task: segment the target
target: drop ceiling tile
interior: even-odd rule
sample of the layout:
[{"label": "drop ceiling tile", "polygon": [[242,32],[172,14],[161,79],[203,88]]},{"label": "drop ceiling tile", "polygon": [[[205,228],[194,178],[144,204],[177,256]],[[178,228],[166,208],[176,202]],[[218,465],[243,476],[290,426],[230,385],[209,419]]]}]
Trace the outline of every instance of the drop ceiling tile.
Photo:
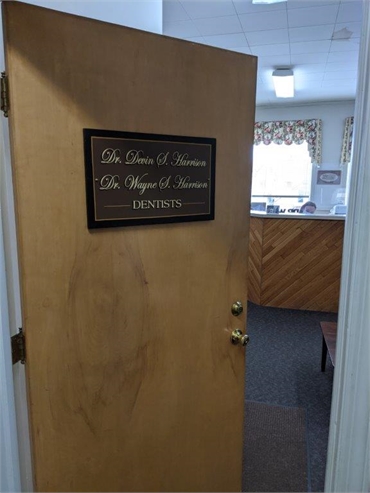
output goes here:
[{"label": "drop ceiling tile", "polygon": [[187,21],[183,21],[169,22],[164,25],[164,30],[163,34],[179,38],[186,38],[190,37],[199,36],[200,34],[196,27],[191,20]]},{"label": "drop ceiling tile", "polygon": [[253,46],[251,49],[253,55],[258,56],[267,56],[284,55],[288,55],[290,54],[289,45],[288,43],[284,44],[277,44],[267,45]]},{"label": "drop ceiling tile", "polygon": [[362,23],[360,22],[348,22],[346,23],[339,23],[335,24],[334,33],[343,29],[350,31],[351,35],[350,39],[357,38],[359,38],[361,34]]},{"label": "drop ceiling tile", "polygon": [[272,29],[283,29],[288,27],[287,22],[287,16],[285,11],[275,11],[270,12],[261,13],[253,14],[243,14],[239,15],[240,21],[245,32],[264,31]]},{"label": "drop ceiling tile", "polygon": [[319,40],[330,40],[333,33],[334,26],[332,23],[331,25],[311,26],[304,27],[290,28],[289,29],[290,42],[312,41]]},{"label": "drop ceiling tile", "polygon": [[286,11],[286,3],[284,2],[272,4],[253,4],[251,0],[235,0],[233,1],[237,14],[251,13],[264,13],[270,11],[277,11],[281,10]]},{"label": "drop ceiling tile", "polygon": [[262,78],[260,78],[258,83],[260,87],[264,87],[267,89],[275,90],[274,89],[274,88],[272,76],[272,70],[270,70],[266,76]]},{"label": "drop ceiling tile", "polygon": [[326,72],[324,76],[324,80],[356,80],[357,76],[357,70],[348,70],[346,71],[345,71]]},{"label": "drop ceiling tile", "polygon": [[271,89],[267,87],[261,81],[257,81],[257,94],[262,95],[263,92],[267,92]]},{"label": "drop ceiling tile", "polygon": [[271,69],[271,71],[277,68],[282,68],[289,67],[290,65],[290,57],[289,55],[283,56],[285,55],[282,55],[278,56],[258,57],[258,67],[262,69],[264,68]]},{"label": "drop ceiling tile", "polygon": [[334,24],[336,21],[338,9],[338,6],[327,5],[329,6],[317,6],[309,8],[303,8],[288,10],[288,19],[289,27],[318,26],[316,25]]},{"label": "drop ceiling tile", "polygon": [[319,41],[307,41],[303,42],[291,43],[290,48],[291,54],[293,55],[309,53],[325,53],[329,51],[331,45],[331,41],[327,40],[328,41],[323,40]]},{"label": "drop ceiling tile", "polygon": [[323,72],[311,73],[307,73],[303,71],[305,70],[301,70],[301,72],[294,70],[295,81],[300,83],[313,82],[320,82],[322,81],[324,77],[324,73]]},{"label": "drop ceiling tile", "polygon": [[342,62],[354,62],[354,60],[357,64],[358,56],[358,52],[347,51],[345,52],[332,52],[328,54],[328,58],[327,62],[329,63]]},{"label": "drop ceiling tile", "polygon": [[287,3],[287,8],[288,10],[292,9],[301,8],[308,8],[316,6],[319,4],[321,6],[329,5],[334,6],[339,6],[341,2],[339,1],[341,0],[288,0]]},{"label": "drop ceiling tile", "polygon": [[326,88],[320,87],[317,95],[313,94],[313,96],[310,90],[308,95],[311,99],[312,96],[315,98],[311,101],[318,102],[339,101],[344,100],[342,101],[346,101],[354,99],[354,95],[346,95],[347,91],[339,90],[334,91],[332,87],[328,87]]},{"label": "drop ceiling tile", "polygon": [[236,13],[232,0],[189,0],[180,0],[183,7],[188,14],[190,18],[195,19],[233,15]]},{"label": "drop ceiling tile", "polygon": [[272,96],[271,93],[271,92],[273,89],[273,87],[269,88],[265,86],[265,85],[261,83],[257,83],[257,97],[260,101],[261,98],[268,98]]},{"label": "drop ceiling tile", "polygon": [[272,73],[273,69],[270,67],[260,67],[259,71],[258,72],[260,81],[268,87],[273,87]]},{"label": "drop ceiling tile", "polygon": [[276,99],[276,97],[273,89],[268,90],[262,87],[261,88],[257,88],[256,97],[259,102],[258,107],[264,106],[268,107],[272,105],[276,105],[274,98]]},{"label": "drop ceiling tile", "polygon": [[319,95],[312,94],[312,93],[311,89],[307,91],[296,91],[295,93],[294,102],[294,106],[298,105],[296,104],[298,103],[302,103],[306,105],[308,103],[317,103],[321,100]]},{"label": "drop ceiling tile", "polygon": [[232,16],[228,16],[212,18],[204,19],[197,19],[193,21],[199,32],[203,35],[211,35],[226,34],[241,33],[242,31],[241,25],[237,16],[236,15]]},{"label": "drop ceiling tile", "polygon": [[245,54],[252,55],[251,49],[249,47],[245,46],[243,47],[233,47],[232,51],[233,51]]},{"label": "drop ceiling tile", "polygon": [[356,62],[350,62],[352,63],[344,62],[339,62],[335,63],[327,63],[325,69],[326,72],[344,71],[349,70],[357,70],[358,66]]},{"label": "drop ceiling tile", "polygon": [[326,65],[327,64],[303,64],[303,63],[300,65],[298,65],[294,67],[294,71],[298,70],[303,70],[307,73],[322,73],[325,71]]},{"label": "drop ceiling tile", "polygon": [[309,92],[313,92],[313,88],[316,89],[320,87],[322,83],[322,74],[321,77],[317,77],[316,79],[311,79],[307,77],[303,78],[295,78],[295,90],[298,91],[305,90],[309,90]]},{"label": "drop ceiling tile", "polygon": [[359,0],[353,0],[349,3],[342,3],[339,8],[338,16],[337,21],[339,23],[344,23],[351,22],[362,21],[362,0],[358,1]]},{"label": "drop ceiling tile", "polygon": [[212,36],[204,36],[205,43],[214,46],[222,48],[242,47],[243,45],[248,46],[248,44],[244,34],[241,33],[237,34],[232,34]]},{"label": "drop ceiling tile", "polygon": [[353,40],[339,40],[331,41],[330,52],[335,52],[354,51],[359,52],[359,50],[360,38],[357,38]]},{"label": "drop ceiling tile", "polygon": [[346,88],[350,87],[354,89],[355,91],[356,87],[356,81],[354,80],[341,80],[339,84],[337,80],[325,80],[321,83],[322,87],[331,87],[335,88],[340,91]]},{"label": "drop ceiling tile", "polygon": [[[361,29],[361,0],[290,0],[282,3],[267,5],[253,5],[250,0],[177,0],[163,0],[164,34],[184,38],[191,42],[211,45],[258,57],[258,76],[257,105],[292,105],[302,102],[354,99],[357,74],[357,62]],[[293,66],[296,79],[296,97],[291,100],[279,100],[274,96],[271,73],[276,68]],[[281,22],[291,21],[296,24],[301,18],[306,25],[280,29]],[[324,13],[331,15],[335,8],[339,16],[327,25],[321,23],[325,21]],[[334,27],[341,37],[353,34],[349,40],[340,39],[331,41]],[[236,27],[238,20],[236,14],[240,14],[246,33],[241,32],[242,24]],[[313,19],[315,10],[317,15],[314,23]]]},{"label": "drop ceiling tile", "polygon": [[207,44],[204,39],[204,38],[200,36],[195,36],[197,37],[192,37],[186,38],[185,37],[186,41],[193,42],[201,44]]},{"label": "drop ceiling tile", "polygon": [[318,63],[316,64],[322,63],[326,63],[327,61],[328,54],[326,53],[306,53],[308,54],[291,55],[291,62],[293,65],[298,64],[307,63],[311,64]]},{"label": "drop ceiling tile", "polygon": [[250,46],[262,45],[273,44],[285,44],[289,42],[288,31],[285,29],[281,29],[277,30],[272,30],[246,33],[246,37],[248,42]]},{"label": "drop ceiling tile", "polygon": [[257,90],[256,93],[256,100],[259,101],[258,105],[256,106],[260,107],[269,106],[271,105],[271,103],[269,99],[268,96],[269,95],[264,92]]},{"label": "drop ceiling tile", "polygon": [[163,17],[166,22],[176,21],[189,20],[189,16],[188,15],[178,0],[163,0]]}]

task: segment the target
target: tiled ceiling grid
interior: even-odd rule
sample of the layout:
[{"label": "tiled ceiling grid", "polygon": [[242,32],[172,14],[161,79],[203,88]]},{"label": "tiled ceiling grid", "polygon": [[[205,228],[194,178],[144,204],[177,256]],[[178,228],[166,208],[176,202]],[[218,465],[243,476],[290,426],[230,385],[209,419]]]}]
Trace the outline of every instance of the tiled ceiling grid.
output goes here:
[{"label": "tiled ceiling grid", "polygon": [[[362,19],[362,0],[290,0],[280,3],[255,5],[249,0],[163,0],[163,34],[217,47],[258,56],[257,105],[268,105],[330,101],[351,100],[355,98],[357,74],[357,67]],[[273,70],[282,67],[292,68],[295,75],[295,99],[279,99],[275,97],[271,75]]]}]

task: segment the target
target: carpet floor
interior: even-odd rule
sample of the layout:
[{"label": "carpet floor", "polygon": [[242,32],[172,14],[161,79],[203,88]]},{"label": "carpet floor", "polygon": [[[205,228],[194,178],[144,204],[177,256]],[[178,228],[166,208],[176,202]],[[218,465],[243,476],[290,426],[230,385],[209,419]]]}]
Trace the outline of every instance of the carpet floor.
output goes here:
[{"label": "carpet floor", "polygon": [[[251,336],[246,355],[246,399],[271,405],[301,408],[306,411],[307,421],[308,463],[308,491],[319,492],[324,491],[327,446],[330,418],[333,372],[333,368],[328,357],[325,372],[321,372],[320,364],[321,360],[322,336],[319,321],[336,321],[336,314],[329,313],[282,309],[258,306],[251,303],[248,305],[247,322],[247,333]],[[286,491],[277,485],[273,491]],[[249,428],[247,416],[245,429]],[[256,489],[251,491],[262,491]]]}]

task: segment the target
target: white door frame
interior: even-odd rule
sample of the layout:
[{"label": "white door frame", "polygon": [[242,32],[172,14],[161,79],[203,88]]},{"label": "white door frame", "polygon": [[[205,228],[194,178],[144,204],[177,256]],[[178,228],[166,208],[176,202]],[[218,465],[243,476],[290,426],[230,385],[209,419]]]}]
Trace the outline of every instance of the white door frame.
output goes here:
[{"label": "white door frame", "polygon": [[[1,228],[0,233],[0,270],[1,274],[0,281],[0,491],[4,492],[19,491],[21,487],[20,480],[20,471],[18,451],[17,433],[15,411],[14,392],[9,333],[9,321],[7,303],[7,290],[5,274],[5,264],[3,242],[3,233]],[[3,178],[0,172],[0,180]]]},{"label": "white door frame", "polygon": [[330,492],[370,492],[370,367],[369,363],[370,347],[370,116],[370,3],[365,0],[363,4],[363,20],[359,59],[359,67],[354,122],[354,136],[351,168],[349,172],[349,200],[344,239],[340,300],[338,322],[338,334],[329,438],[325,491]]},{"label": "white door frame", "polygon": [[[364,17],[360,53],[359,77],[355,116],[356,134],[354,138],[352,172],[349,185],[350,195],[344,240],[341,289],[338,328],[337,355],[334,381],[325,492],[369,492],[370,435],[369,418],[370,413],[369,384],[370,254],[370,118],[370,5],[364,0]],[[5,148],[0,160],[1,170],[1,231],[4,236],[4,242],[0,240],[0,284],[1,288],[0,359],[1,412],[9,431],[1,436],[7,454],[0,455],[1,467],[7,467],[7,484],[10,491],[32,491],[31,456],[28,429],[24,368],[19,363],[12,370],[9,338],[21,324],[13,205],[12,196],[7,124],[1,115]],[[15,423],[18,431],[18,445]]]},{"label": "white door frame", "polygon": [[10,337],[18,332],[18,328],[22,327],[17,250],[13,193],[10,158],[8,121],[0,115],[0,206],[1,210],[0,221],[0,311],[1,315],[0,334],[0,375],[1,415],[6,421],[1,420],[1,426],[5,426],[2,449],[7,452],[0,455],[1,471],[7,460],[11,460],[11,465],[7,464],[6,471],[7,483],[10,489],[4,491],[33,491],[32,469],[31,460],[26,389],[25,367],[19,363],[12,367]]}]

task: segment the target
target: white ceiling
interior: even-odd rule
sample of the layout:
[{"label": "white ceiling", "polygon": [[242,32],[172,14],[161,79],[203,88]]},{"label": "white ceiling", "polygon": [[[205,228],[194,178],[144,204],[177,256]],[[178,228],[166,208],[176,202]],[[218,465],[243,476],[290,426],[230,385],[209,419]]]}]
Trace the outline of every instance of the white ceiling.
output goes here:
[{"label": "white ceiling", "polygon": [[[308,103],[324,101],[354,100],[356,90],[357,66],[362,18],[362,0],[290,0],[286,2],[267,5],[253,5],[251,0],[163,0],[163,34],[217,47],[258,56],[257,93],[257,106],[293,103]],[[274,68],[292,68],[295,75],[295,97],[291,99],[279,99],[275,97],[271,75]]]}]

